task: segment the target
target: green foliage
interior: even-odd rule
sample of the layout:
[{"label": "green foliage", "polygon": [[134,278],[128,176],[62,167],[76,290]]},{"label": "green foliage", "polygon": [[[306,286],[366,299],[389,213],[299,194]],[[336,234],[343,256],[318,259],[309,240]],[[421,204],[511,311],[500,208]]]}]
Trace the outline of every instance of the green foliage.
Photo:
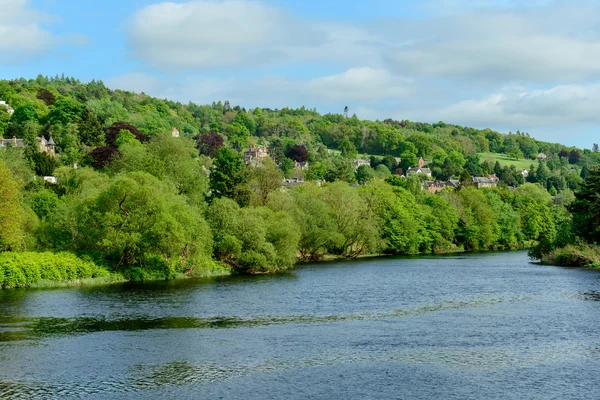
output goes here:
[{"label": "green foliage", "polygon": [[573,223],[576,234],[590,243],[600,243],[600,164],[598,164],[588,170],[585,183],[581,189],[575,194],[576,200],[568,207],[573,214]]},{"label": "green foliage", "polygon": [[108,270],[95,264],[94,262],[80,258],[73,254],[64,252],[58,253],[45,252],[39,253],[0,253],[0,288],[6,289],[30,287],[44,281],[62,282],[67,281],[74,281],[89,278],[108,277],[110,274]]},{"label": "green foliage", "polygon": [[16,180],[12,178],[11,173],[4,163],[0,159],[0,251],[19,250],[24,246],[24,234],[26,219],[22,197],[19,186]]},{"label": "green foliage", "polygon": [[600,267],[600,247],[583,243],[571,244],[555,249],[544,255],[541,258],[543,264],[555,265],[571,267]]},{"label": "green foliage", "polygon": [[277,212],[263,207],[251,208],[241,208],[232,200],[224,198],[213,200],[207,212],[207,218],[214,233],[214,254],[216,259],[231,266],[240,273],[259,273],[272,272],[287,268],[293,265],[295,261],[299,238],[298,229],[292,218],[286,212]]},{"label": "green foliage", "polygon": [[211,169],[210,182],[211,197],[216,198],[227,197],[233,199],[239,198],[239,190],[241,186],[247,182],[248,174],[246,166],[241,155],[230,148],[222,147],[216,151],[215,158]]}]

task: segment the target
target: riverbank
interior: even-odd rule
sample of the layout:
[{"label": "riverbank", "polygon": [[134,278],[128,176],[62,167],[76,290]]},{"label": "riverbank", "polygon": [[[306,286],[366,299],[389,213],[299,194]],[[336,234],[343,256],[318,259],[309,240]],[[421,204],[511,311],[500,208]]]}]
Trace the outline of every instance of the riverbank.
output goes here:
[{"label": "riverbank", "polygon": [[568,245],[564,247],[558,248],[543,256],[541,260],[541,264],[546,265],[555,265],[567,267],[575,267],[600,268],[600,246],[585,244],[578,244],[574,245]]},{"label": "riverbank", "polygon": [[[0,253],[0,289],[73,287],[80,286],[98,286],[129,282],[144,282],[225,276],[237,274],[232,268],[220,262],[212,262],[202,267],[186,273],[172,271],[163,263],[154,264],[146,268],[131,267],[115,273],[109,266],[101,266],[86,258],[81,258],[72,253],[33,252],[13,253]],[[458,248],[454,248],[443,252],[393,255],[389,254],[366,254],[351,258],[338,255],[327,254],[317,260],[298,260],[295,265],[300,265],[316,263],[325,263],[349,260],[362,260],[400,256],[412,257],[432,255],[436,256],[479,253]],[[513,250],[489,250],[481,253],[504,251],[518,251],[523,249]],[[547,265],[560,265],[549,261]]]},{"label": "riverbank", "polygon": [[147,269],[132,267],[119,272],[112,271],[110,267],[99,265],[90,259],[66,252],[55,253],[49,252],[28,252],[18,253],[6,252],[0,254],[0,289],[35,288],[67,287],[78,286],[96,286],[133,281],[144,281],[192,278],[231,275],[232,269],[220,263],[211,263],[198,270],[186,273],[170,271],[167,265],[156,265]]}]

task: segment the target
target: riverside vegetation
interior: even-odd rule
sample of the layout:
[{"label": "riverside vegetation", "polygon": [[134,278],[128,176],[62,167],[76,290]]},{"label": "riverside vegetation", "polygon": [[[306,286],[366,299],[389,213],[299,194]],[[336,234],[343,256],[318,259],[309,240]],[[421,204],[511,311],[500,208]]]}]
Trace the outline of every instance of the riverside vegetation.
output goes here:
[{"label": "riverside vegetation", "polygon": [[[73,78],[40,76],[34,80],[0,81],[0,97],[14,108],[14,115],[0,106],[0,131],[5,139],[0,157],[0,288],[10,288],[64,282],[163,279],[233,273],[267,273],[289,268],[298,260],[313,261],[328,257],[356,257],[369,254],[407,254],[532,248],[531,255],[549,262],[583,265],[597,263],[598,221],[598,146],[584,150],[538,141],[521,132],[506,135],[487,129],[482,130],[439,123],[431,124],[389,120],[371,122],[339,114],[321,115],[309,109],[246,109],[219,102],[204,106],[178,103],[105,87],[100,81],[84,84]],[[421,158],[427,159],[435,179],[458,179],[461,187],[431,194],[421,189],[423,176],[400,177]],[[490,152],[532,161],[526,178],[515,166],[481,161],[479,154]],[[268,145],[270,156],[253,167],[244,162],[242,151],[252,145]],[[495,188],[475,189],[469,177],[496,174],[500,184]],[[577,248],[591,263],[564,261]],[[359,153],[370,155],[370,165],[352,166]],[[295,178],[304,184],[282,189],[283,178]],[[43,151],[41,143],[51,138],[56,145],[52,152]],[[57,184],[44,181],[42,176],[57,176]],[[548,158],[533,162],[541,151]],[[591,220],[596,230],[586,230]],[[558,249],[558,243],[572,246]]]}]

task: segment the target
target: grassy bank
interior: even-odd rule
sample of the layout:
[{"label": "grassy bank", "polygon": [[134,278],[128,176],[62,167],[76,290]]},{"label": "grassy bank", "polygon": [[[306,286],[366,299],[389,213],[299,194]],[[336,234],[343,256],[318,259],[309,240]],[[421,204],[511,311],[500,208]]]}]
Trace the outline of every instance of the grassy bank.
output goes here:
[{"label": "grassy bank", "polygon": [[80,258],[73,254],[64,252],[60,253],[42,252],[9,253],[0,253],[0,288],[5,289],[40,286],[49,286],[54,283],[58,284],[92,279],[109,280],[118,280],[105,268],[91,261]]},{"label": "grassy bank", "polygon": [[554,250],[548,254],[543,256],[541,263],[545,265],[554,265],[570,267],[585,267],[600,268],[600,246],[584,244],[578,244],[576,245],[569,245]]},{"label": "grassy bank", "polygon": [[79,257],[74,254],[66,252],[57,253],[47,252],[33,252],[15,253],[0,253],[0,289],[66,287],[87,285],[92,286],[131,281],[145,281],[217,276],[227,275],[231,274],[231,269],[219,263],[211,263],[186,273],[172,271],[166,264],[159,262],[152,262],[145,268],[132,267],[119,272],[112,272],[109,267],[98,265],[90,259]]}]

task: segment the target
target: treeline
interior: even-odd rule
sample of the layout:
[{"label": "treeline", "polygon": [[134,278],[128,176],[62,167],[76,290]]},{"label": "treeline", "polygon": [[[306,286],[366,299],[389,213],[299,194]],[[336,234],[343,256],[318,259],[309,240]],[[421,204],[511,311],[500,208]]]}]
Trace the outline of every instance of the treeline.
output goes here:
[{"label": "treeline", "polygon": [[[231,270],[243,273],[266,273],[290,267],[298,260],[318,260],[329,256],[354,257],[369,254],[407,254],[524,248],[537,242],[560,243],[568,232],[569,214],[564,207],[575,198],[571,190],[580,188],[600,153],[536,141],[525,134],[503,135],[496,132],[446,125],[387,120],[372,122],[342,115],[319,115],[314,109],[246,110],[226,102],[203,106],[184,104],[118,90],[108,90],[100,81],[83,84],[74,78],[39,78],[32,80],[0,81],[0,98],[15,108],[12,116],[0,105],[0,130],[5,138],[23,139],[23,146],[7,143],[0,153],[0,251],[70,252],[133,279],[169,278],[178,274],[203,275]],[[422,190],[420,175],[405,179],[399,175],[417,162],[418,157],[427,158],[435,178],[460,178],[462,188],[433,195]],[[479,160],[477,151],[516,152],[516,148],[530,157],[543,150],[549,158],[534,165],[526,178],[514,168]],[[245,164],[241,151],[252,145],[269,145],[269,157],[257,164]],[[495,172],[503,183],[499,188],[475,190],[469,176],[479,176]],[[41,151],[37,138],[43,136],[56,142],[55,154]],[[355,170],[353,162],[359,151],[372,154],[370,163]],[[284,176],[302,184],[295,187],[282,187]],[[57,184],[45,182],[41,176],[56,176]],[[172,135],[174,127],[181,135]]]},{"label": "treeline", "polygon": [[21,148],[4,149],[0,163],[1,210],[0,245],[1,250],[70,251],[136,277],[171,276],[176,273],[201,274],[226,266],[242,273],[271,272],[290,267],[298,260],[317,260],[329,256],[354,257],[367,254],[406,254],[522,248],[541,238],[555,239],[562,229],[558,226],[565,217],[563,207],[554,207],[550,194],[539,185],[528,183],[513,191],[506,189],[477,189],[469,186],[432,195],[422,190],[418,177],[402,178],[391,175],[386,181],[377,178],[356,186],[340,181],[322,184],[311,182],[289,189],[282,188],[282,172],[270,158],[254,168],[244,164],[241,154],[227,147],[218,148],[214,160],[199,155],[191,138],[157,135],[142,143],[125,132],[117,137],[119,155],[102,169],[62,167],[55,171],[59,183],[51,184],[35,178]]}]

